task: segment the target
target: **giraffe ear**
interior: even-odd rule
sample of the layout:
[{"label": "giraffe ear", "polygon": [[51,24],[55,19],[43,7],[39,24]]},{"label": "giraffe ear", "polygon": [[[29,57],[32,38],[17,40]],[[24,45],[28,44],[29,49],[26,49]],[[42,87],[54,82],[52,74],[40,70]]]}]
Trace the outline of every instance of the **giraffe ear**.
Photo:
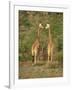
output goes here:
[{"label": "giraffe ear", "polygon": [[50,28],[50,24],[46,24],[45,30],[46,29]]}]

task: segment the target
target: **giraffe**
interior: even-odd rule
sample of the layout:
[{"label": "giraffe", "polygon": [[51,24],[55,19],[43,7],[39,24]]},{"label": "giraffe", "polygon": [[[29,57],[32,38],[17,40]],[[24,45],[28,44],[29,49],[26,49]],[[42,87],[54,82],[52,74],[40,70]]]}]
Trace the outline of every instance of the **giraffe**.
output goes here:
[{"label": "giraffe", "polygon": [[33,60],[32,60],[35,65],[37,61],[37,57],[40,45],[39,34],[40,34],[40,30],[44,28],[43,27],[41,23],[40,22],[39,27],[37,31],[37,37],[33,44],[32,45],[31,51],[32,53]]},{"label": "giraffe", "polygon": [[48,34],[48,41],[47,50],[48,58],[48,62],[51,61],[52,63],[53,55],[53,47],[54,47],[51,34],[50,25],[51,24],[47,24],[45,28],[48,29],[49,33]]}]

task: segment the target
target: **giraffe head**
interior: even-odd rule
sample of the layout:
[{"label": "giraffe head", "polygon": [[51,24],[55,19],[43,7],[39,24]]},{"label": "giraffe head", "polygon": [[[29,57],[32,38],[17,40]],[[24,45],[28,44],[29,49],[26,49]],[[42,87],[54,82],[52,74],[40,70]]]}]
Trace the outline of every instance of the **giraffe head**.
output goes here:
[{"label": "giraffe head", "polygon": [[38,27],[37,34],[38,39],[40,37],[40,33],[43,29],[44,28],[42,24],[40,22]]},{"label": "giraffe head", "polygon": [[46,24],[46,25],[45,29],[49,29],[50,28],[50,24]]},{"label": "giraffe head", "polygon": [[43,29],[44,28],[42,24],[40,22],[39,24],[39,28]]}]

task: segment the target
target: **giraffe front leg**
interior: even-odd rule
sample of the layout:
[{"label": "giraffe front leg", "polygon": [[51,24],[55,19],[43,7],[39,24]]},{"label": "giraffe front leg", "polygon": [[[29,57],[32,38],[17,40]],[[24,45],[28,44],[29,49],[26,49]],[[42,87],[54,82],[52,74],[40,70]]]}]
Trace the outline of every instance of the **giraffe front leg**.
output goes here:
[{"label": "giraffe front leg", "polygon": [[53,48],[51,51],[51,63],[53,59]]},{"label": "giraffe front leg", "polygon": [[48,57],[47,63],[49,63],[49,54]]},{"label": "giraffe front leg", "polygon": [[52,61],[52,54],[51,56],[51,63]]},{"label": "giraffe front leg", "polygon": [[48,64],[50,60],[50,49],[48,49]]},{"label": "giraffe front leg", "polygon": [[34,56],[32,56],[32,65],[34,65]]},{"label": "giraffe front leg", "polygon": [[52,61],[51,60],[51,56],[49,54],[48,58],[48,62]]},{"label": "giraffe front leg", "polygon": [[34,56],[32,56],[32,63],[34,63]]},{"label": "giraffe front leg", "polygon": [[52,63],[53,56],[53,52],[51,52],[51,61]]},{"label": "giraffe front leg", "polygon": [[36,64],[36,54],[34,57],[34,64]]}]

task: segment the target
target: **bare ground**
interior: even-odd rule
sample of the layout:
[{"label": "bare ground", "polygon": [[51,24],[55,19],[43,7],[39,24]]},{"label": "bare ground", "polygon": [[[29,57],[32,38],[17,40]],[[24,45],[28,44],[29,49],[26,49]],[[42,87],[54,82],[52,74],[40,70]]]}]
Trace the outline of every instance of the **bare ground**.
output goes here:
[{"label": "bare ground", "polygon": [[31,61],[27,61],[21,62],[20,60],[19,65],[19,79],[23,79],[36,78],[49,78],[58,77],[62,77],[63,75],[63,69],[61,65],[57,62],[56,61],[52,62],[49,62],[48,64],[43,61],[37,62],[37,64],[36,65],[32,65],[32,62]]}]

